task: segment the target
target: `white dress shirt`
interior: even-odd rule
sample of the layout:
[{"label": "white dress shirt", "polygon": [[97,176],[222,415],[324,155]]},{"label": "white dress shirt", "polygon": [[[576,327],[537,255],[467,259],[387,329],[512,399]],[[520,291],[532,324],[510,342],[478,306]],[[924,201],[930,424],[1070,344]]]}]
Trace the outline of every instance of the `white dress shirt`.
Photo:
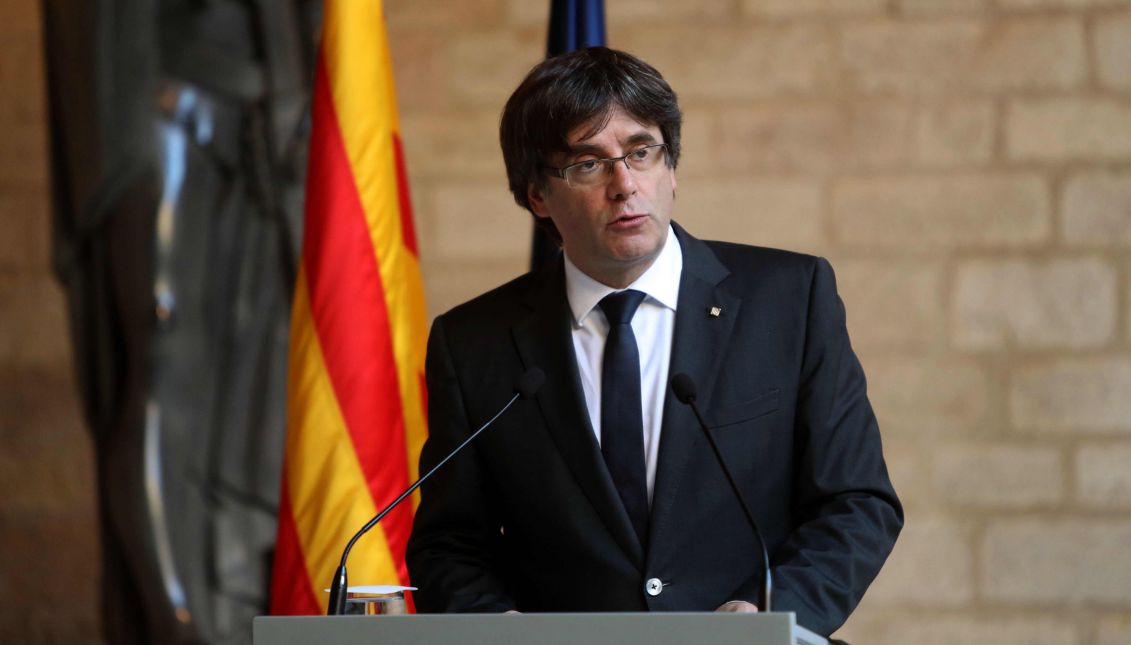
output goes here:
[{"label": "white dress shirt", "polygon": [[[666,394],[674,324],[682,266],[682,251],[673,230],[669,227],[664,247],[652,265],[628,287],[646,294],[631,322],[641,361],[641,392],[644,452],[648,501],[652,501],[659,448],[663,405]],[[573,318],[572,339],[583,391],[593,429],[599,444],[601,440],[601,404],[603,355],[609,325],[603,311],[596,305],[606,296],[619,290],[603,284],[585,274],[572,263],[566,253],[564,260],[567,295]]]}]

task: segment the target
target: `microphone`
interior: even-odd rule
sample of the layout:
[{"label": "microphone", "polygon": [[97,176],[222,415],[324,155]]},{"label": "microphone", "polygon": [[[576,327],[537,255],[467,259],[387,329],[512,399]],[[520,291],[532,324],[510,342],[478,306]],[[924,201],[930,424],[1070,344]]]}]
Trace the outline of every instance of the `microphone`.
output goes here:
[{"label": "microphone", "polygon": [[692,378],[683,372],[674,376],[671,382],[672,389],[677,399],[682,403],[690,406],[700,426],[708,441],[716,459],[743,511],[747,520],[759,543],[762,555],[764,576],[759,601],[759,611],[771,612],[772,580],[766,543],[748,506],[721,453],[696,403],[697,393],[696,386]]},{"label": "microphone", "polygon": [[348,587],[347,580],[346,562],[352,548],[359,538],[367,532],[392,510],[413,493],[423,483],[460,452],[504,413],[520,398],[531,399],[546,379],[544,373],[539,367],[531,367],[520,376],[515,384],[513,397],[490,419],[382,510],[359,530],[350,540],[344,549],[332,583],[327,611],[327,615],[339,615],[344,614]]}]

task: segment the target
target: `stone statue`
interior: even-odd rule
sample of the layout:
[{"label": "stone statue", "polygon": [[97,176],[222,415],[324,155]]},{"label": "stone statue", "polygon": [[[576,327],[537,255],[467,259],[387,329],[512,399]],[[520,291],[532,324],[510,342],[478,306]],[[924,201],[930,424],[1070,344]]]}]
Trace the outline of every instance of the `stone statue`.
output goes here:
[{"label": "stone statue", "polygon": [[320,3],[295,0],[43,0],[49,86],[56,273],[66,289],[78,385],[96,451],[102,551],[104,632],[109,643],[249,643],[251,618],[266,611],[285,427],[286,350],[291,296],[300,244],[309,90]]}]

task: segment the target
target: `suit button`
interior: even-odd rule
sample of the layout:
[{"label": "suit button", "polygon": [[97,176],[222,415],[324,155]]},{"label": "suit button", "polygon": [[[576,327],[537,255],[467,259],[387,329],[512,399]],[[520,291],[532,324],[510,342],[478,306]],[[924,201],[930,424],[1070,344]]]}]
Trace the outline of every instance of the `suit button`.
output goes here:
[{"label": "suit button", "polygon": [[659,578],[650,578],[645,585],[645,590],[648,595],[653,596],[657,596],[661,594],[664,584]]}]

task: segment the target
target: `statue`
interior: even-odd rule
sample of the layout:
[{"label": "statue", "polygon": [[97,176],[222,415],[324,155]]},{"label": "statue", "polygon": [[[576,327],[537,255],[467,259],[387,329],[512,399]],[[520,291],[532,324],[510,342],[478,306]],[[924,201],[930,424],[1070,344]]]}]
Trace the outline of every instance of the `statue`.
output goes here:
[{"label": "statue", "polygon": [[250,640],[250,617],[266,612],[285,428],[286,349],[291,296],[300,245],[309,91],[321,3],[294,0],[45,0],[43,5],[50,106],[55,269],[66,291],[80,397],[96,450],[103,567],[103,629],[109,643],[244,643]]}]

